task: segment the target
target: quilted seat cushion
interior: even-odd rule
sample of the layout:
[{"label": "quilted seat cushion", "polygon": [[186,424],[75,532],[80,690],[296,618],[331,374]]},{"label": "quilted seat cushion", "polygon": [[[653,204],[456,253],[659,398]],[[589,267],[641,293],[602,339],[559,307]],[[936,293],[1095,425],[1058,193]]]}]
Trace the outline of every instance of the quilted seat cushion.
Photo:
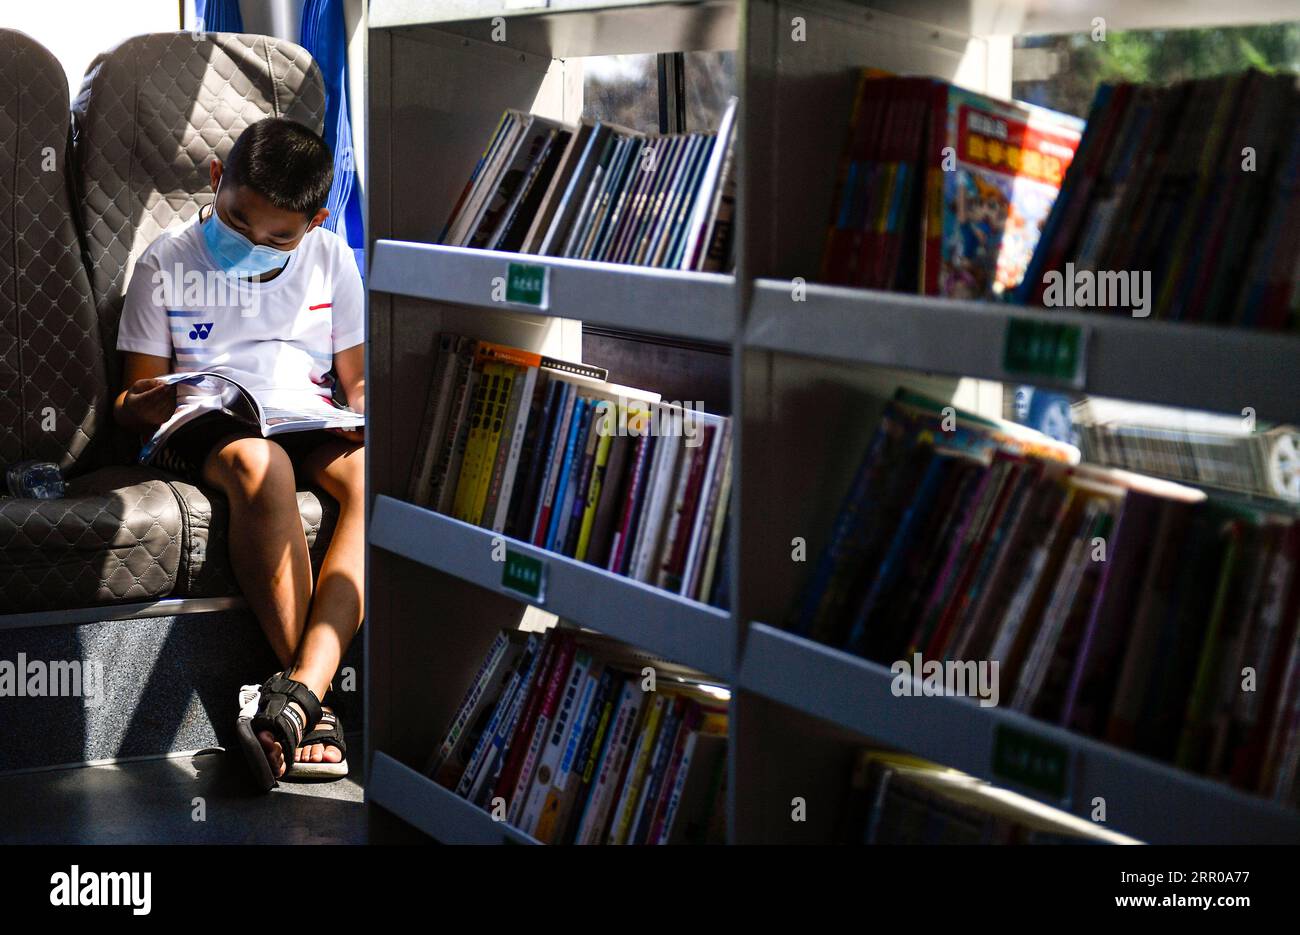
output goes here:
[{"label": "quilted seat cushion", "polygon": [[[149,601],[172,597],[239,596],[228,554],[228,506],[225,498],[183,481],[169,472],[142,466],[109,466],[67,481],[66,496],[58,500],[0,497],[0,613],[19,613]],[[318,572],[337,518],[338,503],[322,491],[309,487],[296,493],[314,577]]]},{"label": "quilted seat cushion", "polygon": [[117,466],[102,468],[67,482],[67,497],[53,501],[6,497],[0,500],[0,606],[10,613],[154,600],[173,592],[180,560],[181,506],[175,493],[159,472],[143,467]]},{"label": "quilted seat cushion", "polygon": [[[0,498],[0,614],[65,609],[175,597],[238,595],[227,552],[228,510],[223,497],[183,482],[168,472],[132,464],[140,441],[113,423],[107,402],[121,382],[116,338],[123,294],[134,260],[162,229],[186,220],[212,198],[207,175],[211,158],[225,159],[240,131],[266,116],[287,116],[320,132],[326,106],[319,68],[299,45],[263,36],[212,33],[197,41],[188,33],[151,34],[127,40],[92,61],[74,106],[70,164],[67,91],[62,69],[51,55],[23,34],[0,29],[0,239],[0,465],[27,458],[57,461],[68,476],[68,496],[58,501]],[[337,514],[337,503],[310,487],[297,494],[315,573],[318,569]],[[77,195],[82,235],[68,190],[69,178]]]}]

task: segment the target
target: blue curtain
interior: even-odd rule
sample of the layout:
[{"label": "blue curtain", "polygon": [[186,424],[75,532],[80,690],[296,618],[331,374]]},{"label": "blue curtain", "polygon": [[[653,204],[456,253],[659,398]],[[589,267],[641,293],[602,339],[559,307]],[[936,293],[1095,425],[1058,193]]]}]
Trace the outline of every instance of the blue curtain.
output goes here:
[{"label": "blue curtain", "polygon": [[195,15],[203,23],[204,32],[243,32],[243,25],[238,0],[195,0]]},{"label": "blue curtain", "polygon": [[322,70],[326,94],[326,110],[324,136],[334,155],[334,182],[327,204],[330,215],[324,226],[339,233],[353,249],[360,270],[364,273],[364,234],[360,195],[349,115],[348,89],[347,41],[342,0],[306,0],[303,10],[300,43],[313,57]]}]

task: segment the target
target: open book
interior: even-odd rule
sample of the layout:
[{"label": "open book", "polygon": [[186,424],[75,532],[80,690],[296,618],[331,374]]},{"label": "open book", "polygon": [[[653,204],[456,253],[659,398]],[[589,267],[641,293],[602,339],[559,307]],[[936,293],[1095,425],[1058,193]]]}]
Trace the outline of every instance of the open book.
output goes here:
[{"label": "open book", "polygon": [[264,405],[253,392],[229,376],[209,371],[172,373],[158,378],[165,384],[183,384],[195,388],[190,394],[179,397],[174,414],[161,425],[143,447],[138,457],[140,464],[149,463],[156,452],[177,429],[202,415],[215,410],[222,411],[260,431],[264,438],[284,433],[331,428],[349,429],[362,427],[366,421],[364,415],[338,405],[322,397],[316,397],[317,405],[303,405],[290,408],[279,408]]}]

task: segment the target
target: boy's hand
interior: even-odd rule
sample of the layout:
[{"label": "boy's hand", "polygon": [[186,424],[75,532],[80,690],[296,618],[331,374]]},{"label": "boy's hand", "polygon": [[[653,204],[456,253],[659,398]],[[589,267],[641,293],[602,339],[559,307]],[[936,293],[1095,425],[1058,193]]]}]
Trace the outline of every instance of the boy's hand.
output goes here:
[{"label": "boy's hand", "polygon": [[148,378],[135,381],[128,390],[122,403],[134,418],[155,428],[159,426],[174,414],[177,403],[177,388],[175,384],[166,384],[155,378]]},{"label": "boy's hand", "polygon": [[335,428],[326,428],[327,431],[355,444],[364,444],[364,428],[349,429]]}]

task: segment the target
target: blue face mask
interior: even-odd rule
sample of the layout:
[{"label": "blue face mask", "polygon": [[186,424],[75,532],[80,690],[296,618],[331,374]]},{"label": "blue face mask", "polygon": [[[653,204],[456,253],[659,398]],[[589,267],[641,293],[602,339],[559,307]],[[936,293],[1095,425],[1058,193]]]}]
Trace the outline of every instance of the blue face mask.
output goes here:
[{"label": "blue face mask", "polygon": [[208,248],[222,270],[228,274],[243,277],[259,276],[284,268],[293,254],[294,250],[281,250],[253,243],[241,234],[222,222],[215,209],[215,195],[211,215],[202,224],[203,235]]}]

